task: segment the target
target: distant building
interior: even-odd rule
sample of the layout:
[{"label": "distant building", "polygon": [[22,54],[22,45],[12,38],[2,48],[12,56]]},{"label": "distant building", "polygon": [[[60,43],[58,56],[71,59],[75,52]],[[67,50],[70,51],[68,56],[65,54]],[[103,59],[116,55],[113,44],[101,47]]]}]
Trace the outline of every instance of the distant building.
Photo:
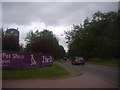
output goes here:
[{"label": "distant building", "polygon": [[19,42],[19,32],[17,27],[17,29],[11,28],[9,29],[7,29],[5,33],[5,36],[13,35],[17,37]]}]

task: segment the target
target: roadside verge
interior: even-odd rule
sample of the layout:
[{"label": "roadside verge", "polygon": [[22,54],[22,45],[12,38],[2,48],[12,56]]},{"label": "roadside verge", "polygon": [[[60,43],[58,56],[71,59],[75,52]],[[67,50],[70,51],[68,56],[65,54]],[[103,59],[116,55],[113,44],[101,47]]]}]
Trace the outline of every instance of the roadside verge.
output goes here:
[{"label": "roadside verge", "polygon": [[19,68],[15,68],[11,69],[3,70],[2,75],[3,77],[2,78],[3,80],[8,79],[13,79],[11,80],[16,79],[24,79],[39,78],[58,78],[63,77],[69,75],[69,72],[59,65],[54,63],[53,64],[52,66],[40,67],[33,67]]},{"label": "roadside verge", "polygon": [[74,77],[82,75],[83,73],[78,70],[72,66],[64,62],[55,62],[64,68],[68,71],[71,77]]}]

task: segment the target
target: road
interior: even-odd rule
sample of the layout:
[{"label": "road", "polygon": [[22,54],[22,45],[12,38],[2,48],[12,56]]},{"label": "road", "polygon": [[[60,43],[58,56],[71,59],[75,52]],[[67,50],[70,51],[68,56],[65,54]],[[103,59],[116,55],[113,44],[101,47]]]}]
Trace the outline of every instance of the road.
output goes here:
[{"label": "road", "polygon": [[103,78],[101,79],[106,80],[110,82],[114,85],[118,85],[118,68],[116,67],[101,65],[87,63],[87,64],[83,66],[81,65],[71,65],[70,62],[66,62],[66,64],[67,64],[73,68],[77,70],[82,72],[84,75],[82,76],[87,75],[88,75],[92,77],[95,76],[93,77]]},{"label": "road", "polygon": [[118,68],[109,66],[100,65],[90,64],[86,63],[84,66],[80,65],[71,65],[70,62],[64,62],[60,64],[64,67],[64,65],[66,69],[71,69],[69,70],[75,73],[75,71],[78,72],[83,73],[79,75],[81,76],[74,76],[56,79],[39,79],[41,78],[34,79],[18,80],[3,80],[3,88],[118,88]]}]

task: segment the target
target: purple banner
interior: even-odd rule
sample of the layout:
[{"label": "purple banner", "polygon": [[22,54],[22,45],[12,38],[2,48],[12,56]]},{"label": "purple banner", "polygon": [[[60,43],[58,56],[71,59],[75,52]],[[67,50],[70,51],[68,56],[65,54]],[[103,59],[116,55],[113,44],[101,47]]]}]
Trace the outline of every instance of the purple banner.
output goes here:
[{"label": "purple banner", "polygon": [[2,52],[2,56],[1,54],[2,58],[2,60],[0,60],[0,65],[1,63],[3,68],[14,67],[23,67],[38,66],[42,66],[51,65],[53,60],[52,61],[52,56],[48,54],[42,54],[36,53],[32,53],[18,52]]}]

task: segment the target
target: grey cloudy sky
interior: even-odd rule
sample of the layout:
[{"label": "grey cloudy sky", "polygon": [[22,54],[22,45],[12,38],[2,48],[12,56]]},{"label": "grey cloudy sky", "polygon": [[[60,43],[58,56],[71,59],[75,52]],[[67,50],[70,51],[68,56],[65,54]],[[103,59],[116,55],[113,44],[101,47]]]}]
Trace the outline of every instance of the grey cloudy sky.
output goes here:
[{"label": "grey cloudy sky", "polygon": [[116,2],[78,2],[2,2],[2,25],[4,29],[12,27],[13,28],[17,28],[18,26],[20,33],[20,42],[23,43],[24,43],[24,39],[26,35],[30,30],[34,30],[34,31],[38,29],[39,30],[47,29],[53,32],[59,39],[61,46],[62,44],[67,51],[66,39],[65,41],[65,36],[62,36],[60,35],[64,33],[64,30],[70,30],[71,26],[74,24],[81,24],[86,17],[92,18],[92,15],[97,11],[105,12],[112,11],[117,11],[118,9],[118,3]]}]

